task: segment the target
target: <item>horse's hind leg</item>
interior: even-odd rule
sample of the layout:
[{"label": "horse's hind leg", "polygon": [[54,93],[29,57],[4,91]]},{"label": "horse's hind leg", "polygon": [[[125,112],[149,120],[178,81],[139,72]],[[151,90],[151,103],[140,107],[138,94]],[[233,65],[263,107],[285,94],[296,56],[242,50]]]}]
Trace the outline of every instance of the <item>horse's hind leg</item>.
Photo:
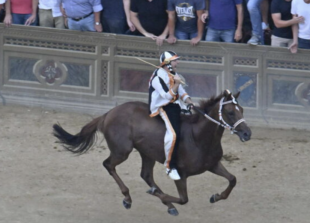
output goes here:
[{"label": "horse's hind leg", "polygon": [[103,166],[106,168],[110,175],[114,178],[120,189],[122,193],[125,197],[123,201],[123,204],[126,209],[132,208],[131,207],[132,201],[129,192],[129,190],[118,175],[116,171],[115,167],[127,159],[129,154],[120,154],[114,155],[116,154],[111,153],[109,157],[103,162]]},{"label": "horse's hind leg", "polygon": [[[147,184],[151,187],[147,192],[148,193],[155,196],[159,197],[164,194],[161,189],[157,186],[154,180],[153,174],[153,170],[155,163],[155,161],[151,159],[140,153],[142,159],[142,163],[141,176]],[[167,205],[168,209],[168,213],[172,214],[173,215],[178,215],[178,211],[177,210],[171,202],[165,202],[163,201],[164,204]]]},{"label": "horse's hind leg", "polygon": [[229,185],[228,186],[221,194],[215,194],[211,196],[210,201],[212,203],[214,203],[218,201],[223,199],[227,199],[231,192],[235,186],[237,181],[235,176],[228,172],[221,162],[217,162],[219,163],[209,171],[217,175],[221,176],[225,178],[229,181]]}]

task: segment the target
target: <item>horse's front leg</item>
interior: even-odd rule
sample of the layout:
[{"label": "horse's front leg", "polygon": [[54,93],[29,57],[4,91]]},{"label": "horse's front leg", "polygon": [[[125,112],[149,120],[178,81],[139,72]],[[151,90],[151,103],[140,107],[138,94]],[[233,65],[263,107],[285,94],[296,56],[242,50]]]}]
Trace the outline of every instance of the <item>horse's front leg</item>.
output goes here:
[{"label": "horse's front leg", "polygon": [[[169,205],[169,204],[174,203],[180,204],[182,205],[187,203],[188,202],[187,187],[187,179],[185,178],[181,178],[181,180],[175,181],[176,186],[179,194],[179,198],[171,196],[167,194],[161,193],[155,193],[154,195],[160,198],[163,204],[170,206]],[[172,206],[172,207],[168,209],[168,213],[175,216],[178,215],[178,212],[176,208]]]},{"label": "horse's front leg", "polygon": [[211,196],[210,201],[212,203],[214,203],[218,201],[223,199],[227,199],[231,192],[235,186],[237,181],[235,176],[228,172],[221,162],[219,162],[209,171],[217,175],[221,176],[225,178],[229,181],[229,184],[227,188],[220,194],[215,194]]}]

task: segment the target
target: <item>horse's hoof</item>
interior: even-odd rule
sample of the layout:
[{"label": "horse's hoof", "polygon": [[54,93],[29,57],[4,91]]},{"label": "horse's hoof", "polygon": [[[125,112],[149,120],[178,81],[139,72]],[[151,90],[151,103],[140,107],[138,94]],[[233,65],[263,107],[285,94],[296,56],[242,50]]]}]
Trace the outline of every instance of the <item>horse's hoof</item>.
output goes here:
[{"label": "horse's hoof", "polygon": [[173,216],[178,216],[179,213],[178,212],[176,208],[170,208],[172,209],[168,209],[168,213]]},{"label": "horse's hoof", "polygon": [[153,195],[157,192],[157,188],[153,187],[152,187],[147,191],[145,192],[152,195]]},{"label": "horse's hoof", "polygon": [[216,198],[216,194],[212,195],[210,199],[210,203],[215,203],[217,201]]},{"label": "horse's hoof", "polygon": [[126,209],[130,209],[131,207],[131,203],[124,200],[123,201],[123,205]]}]

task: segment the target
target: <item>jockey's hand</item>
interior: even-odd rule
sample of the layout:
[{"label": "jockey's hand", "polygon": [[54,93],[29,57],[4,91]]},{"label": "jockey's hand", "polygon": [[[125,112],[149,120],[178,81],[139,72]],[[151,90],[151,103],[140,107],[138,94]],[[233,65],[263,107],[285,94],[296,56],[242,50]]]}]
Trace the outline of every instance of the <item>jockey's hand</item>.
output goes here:
[{"label": "jockey's hand", "polygon": [[194,107],[194,104],[193,103],[189,103],[187,106],[187,108],[190,112]]},{"label": "jockey's hand", "polygon": [[181,114],[188,115],[192,115],[192,112],[190,110],[182,109],[181,110]]}]

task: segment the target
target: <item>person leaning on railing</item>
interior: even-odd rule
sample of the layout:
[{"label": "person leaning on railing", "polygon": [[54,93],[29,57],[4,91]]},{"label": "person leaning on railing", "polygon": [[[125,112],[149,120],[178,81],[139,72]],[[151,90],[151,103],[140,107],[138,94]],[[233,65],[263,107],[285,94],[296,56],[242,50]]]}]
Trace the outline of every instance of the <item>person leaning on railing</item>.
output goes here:
[{"label": "person leaning on railing", "polygon": [[109,33],[124,34],[130,29],[132,31],[136,30],[130,19],[130,0],[101,0],[101,2],[103,9],[101,13],[101,21],[103,29],[103,32]]},{"label": "person leaning on railing", "polygon": [[271,13],[273,21],[275,26],[273,30],[273,33],[271,37],[271,46],[276,47],[287,47],[291,45],[293,41],[292,25],[304,22],[304,18],[305,17],[301,16],[292,17],[291,12],[291,0],[273,0],[271,3]]},{"label": "person leaning on railing", "polygon": [[168,16],[166,11],[167,7],[167,0],[147,0],[149,1],[141,0],[131,0],[130,11],[130,19],[132,23],[133,23],[137,30],[129,34],[138,35],[142,35],[156,41],[157,46],[161,46],[166,38],[168,33]]},{"label": "person leaning on railing", "polygon": [[37,24],[37,12],[38,0],[7,0],[5,4],[5,13],[4,23],[8,28],[11,24],[28,25],[36,26]]},{"label": "person leaning on railing", "polygon": [[98,32],[102,32],[102,25],[100,21],[100,13],[103,8],[101,4],[100,0],[83,0],[79,1],[71,0],[57,0],[56,6],[60,8],[62,12],[64,17],[67,18],[68,24],[68,28],[72,30],[89,31]]},{"label": "person leaning on railing", "polygon": [[63,17],[59,7],[55,7],[55,4],[56,0],[39,0],[39,7],[38,5],[39,11],[39,26],[55,28],[63,29],[65,28],[64,21],[64,17]]},{"label": "person leaning on railing", "polygon": [[242,36],[243,12],[242,0],[234,0],[236,1],[228,0],[224,0],[220,1],[216,0],[206,0],[206,11],[202,14],[201,18],[202,22],[206,23],[206,19],[209,18],[208,23],[207,33],[205,37],[206,42],[207,41],[222,42],[226,42],[233,43],[234,41],[238,42],[241,40]]},{"label": "person leaning on railing", "polygon": [[184,40],[190,40],[190,45],[197,45],[201,41],[203,34],[204,29],[204,25],[201,20],[201,16],[205,10],[205,0],[168,0],[168,4],[167,8],[168,14],[168,22],[169,36],[167,40],[168,43],[172,44],[176,43],[177,39]]},{"label": "person leaning on railing", "polygon": [[293,0],[292,3],[291,13],[293,16],[295,18],[299,16],[303,16],[305,21],[297,24],[294,24],[292,28],[293,32],[293,42],[291,46],[289,46],[290,49],[292,53],[296,53],[297,51],[297,47],[303,49],[310,49],[310,0]]}]

